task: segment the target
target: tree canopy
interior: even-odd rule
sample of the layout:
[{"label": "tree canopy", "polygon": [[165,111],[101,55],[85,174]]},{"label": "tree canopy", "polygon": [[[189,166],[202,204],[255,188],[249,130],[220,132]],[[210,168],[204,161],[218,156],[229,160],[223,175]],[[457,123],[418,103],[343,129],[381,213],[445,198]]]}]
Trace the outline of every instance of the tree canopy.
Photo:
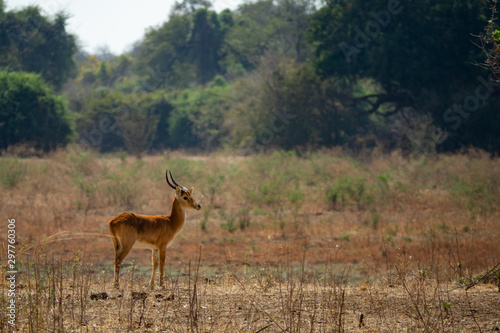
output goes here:
[{"label": "tree canopy", "polygon": [[48,82],[52,83],[57,89],[61,88],[62,84],[76,72],[76,67],[72,57],[77,49],[75,37],[66,31],[66,24],[67,16],[60,12],[52,20],[42,15],[38,7],[28,7],[18,11],[3,12],[0,19],[0,67],[7,68],[11,71],[21,71],[39,73]]},{"label": "tree canopy", "polygon": [[66,144],[72,139],[73,130],[71,117],[62,98],[56,96],[52,90],[44,81],[40,75],[18,72],[7,73],[6,71],[0,71],[0,149],[4,149],[11,145],[20,144],[27,144],[39,149],[50,150]]},{"label": "tree canopy", "polygon": [[[484,62],[486,48],[476,47],[486,40],[475,37],[489,26],[490,45],[496,28],[487,5],[481,0],[452,1],[342,0],[327,0],[320,3],[310,0],[258,0],[241,4],[236,10],[213,11],[210,0],[185,0],[176,3],[163,24],[150,28],[129,53],[114,55],[104,49],[93,55],[77,49],[74,36],[66,32],[67,15],[61,13],[49,18],[42,15],[36,6],[7,12],[0,2],[0,67],[9,72],[36,72],[59,93],[76,120],[77,142],[101,151],[126,150],[134,154],[170,148],[233,149],[242,154],[276,148],[301,150],[340,145],[355,150],[378,148],[388,150],[398,148],[408,152],[452,151],[472,146],[496,153],[500,152],[497,86],[489,80],[489,73],[475,64]],[[490,54],[490,60],[493,65],[499,53]]]}]

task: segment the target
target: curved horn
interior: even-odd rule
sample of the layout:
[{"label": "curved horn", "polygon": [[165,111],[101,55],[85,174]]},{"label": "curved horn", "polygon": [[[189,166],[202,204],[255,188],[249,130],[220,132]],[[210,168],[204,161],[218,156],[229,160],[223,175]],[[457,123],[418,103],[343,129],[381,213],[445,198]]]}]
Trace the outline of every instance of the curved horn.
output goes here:
[{"label": "curved horn", "polygon": [[[166,170],[166,180],[169,186],[175,190],[176,188],[175,186],[171,184],[168,178],[168,170]],[[173,178],[172,179],[173,181]],[[174,182],[175,184],[175,181]]]},{"label": "curved horn", "polygon": [[182,186],[177,183],[172,176],[171,171],[169,171],[170,177],[174,184],[177,186],[182,188]]}]

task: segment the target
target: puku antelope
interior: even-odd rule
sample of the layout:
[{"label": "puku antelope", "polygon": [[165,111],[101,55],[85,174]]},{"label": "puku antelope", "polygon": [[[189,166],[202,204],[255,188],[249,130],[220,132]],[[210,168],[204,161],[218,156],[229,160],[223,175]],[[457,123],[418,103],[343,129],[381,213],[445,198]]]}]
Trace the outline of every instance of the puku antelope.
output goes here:
[{"label": "puku antelope", "polygon": [[175,194],[170,215],[165,216],[161,215],[143,215],[131,213],[122,213],[109,222],[109,229],[112,239],[115,251],[114,272],[114,279],[115,287],[119,287],[119,274],[121,264],[132,248],[148,248],[152,249],[152,262],[153,270],[149,285],[153,285],[155,280],[155,273],[159,263],[160,273],[159,285],[163,285],[163,277],[166,249],[172,242],[176,234],[183,228],[185,221],[185,210],[190,209],[200,210],[202,206],[194,200],[192,196],[194,188],[188,189],[176,183],[170,171],[170,177],[174,185],[170,182],[168,169],[166,172],[166,180],[169,186],[175,190]]}]

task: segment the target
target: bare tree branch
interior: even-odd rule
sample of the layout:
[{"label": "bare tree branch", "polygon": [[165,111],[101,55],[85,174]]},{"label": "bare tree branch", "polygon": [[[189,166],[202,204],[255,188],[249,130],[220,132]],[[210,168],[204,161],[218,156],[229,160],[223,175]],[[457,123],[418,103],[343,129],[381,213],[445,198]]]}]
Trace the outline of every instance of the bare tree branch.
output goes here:
[{"label": "bare tree branch", "polygon": [[472,43],[481,49],[486,57],[486,60],[482,63],[476,63],[476,65],[489,71],[492,73],[495,82],[500,82],[500,64],[499,60],[500,56],[500,31],[495,27],[496,15],[497,14],[496,1],[487,0],[490,5],[491,15],[488,24],[485,28],[485,32],[479,35],[471,35],[479,39],[479,43],[473,42]]}]

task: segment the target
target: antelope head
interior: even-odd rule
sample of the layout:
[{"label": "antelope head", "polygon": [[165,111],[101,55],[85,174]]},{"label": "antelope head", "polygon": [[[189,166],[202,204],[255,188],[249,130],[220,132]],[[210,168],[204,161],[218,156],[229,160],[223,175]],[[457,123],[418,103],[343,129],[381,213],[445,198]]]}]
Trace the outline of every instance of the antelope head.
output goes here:
[{"label": "antelope head", "polygon": [[[201,206],[192,196],[195,188],[191,187],[189,190],[183,186],[178,184],[173,178],[171,173],[167,169],[166,174],[166,180],[169,186],[176,191],[176,198],[183,209],[191,209],[200,210]],[[169,180],[169,174],[172,181],[172,184]]]}]

